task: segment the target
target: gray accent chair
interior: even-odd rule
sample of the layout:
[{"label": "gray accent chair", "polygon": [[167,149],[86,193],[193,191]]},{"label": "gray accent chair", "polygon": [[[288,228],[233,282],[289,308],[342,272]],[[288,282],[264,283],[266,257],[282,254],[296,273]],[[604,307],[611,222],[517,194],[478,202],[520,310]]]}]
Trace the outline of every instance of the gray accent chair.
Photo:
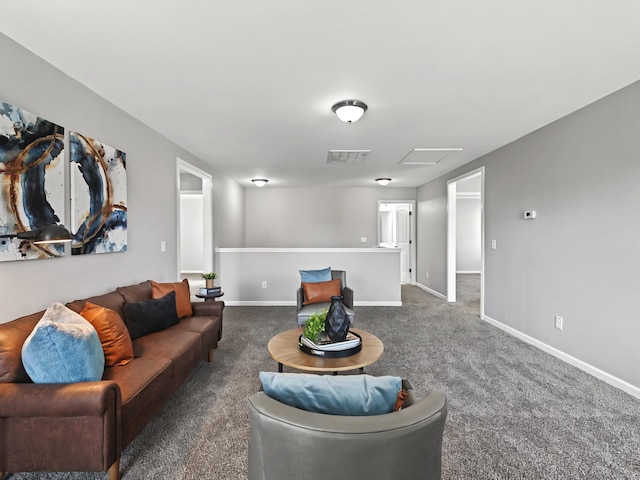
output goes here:
[{"label": "gray accent chair", "polygon": [[255,393],[248,398],[249,408],[250,432],[248,459],[248,480],[278,480],[293,479],[300,480],[331,479],[368,480],[411,479],[436,480],[441,478],[441,460],[442,440],[447,412],[446,396],[440,392],[431,392],[417,401],[409,384],[409,396],[405,402],[405,407],[396,412],[372,416],[347,416],[331,415],[309,412],[289,406],[269,397],[262,391]]},{"label": "gray accent chair", "polygon": [[[341,283],[341,294],[343,297],[342,302],[350,322],[350,326],[353,326],[354,322],[353,297],[353,290],[347,286],[346,279],[346,272],[342,270],[331,270],[332,280],[340,279]],[[330,305],[330,302],[318,303],[306,305],[303,305],[304,297],[302,285],[297,289],[297,326],[303,326],[308,319],[310,315],[317,311]]]}]

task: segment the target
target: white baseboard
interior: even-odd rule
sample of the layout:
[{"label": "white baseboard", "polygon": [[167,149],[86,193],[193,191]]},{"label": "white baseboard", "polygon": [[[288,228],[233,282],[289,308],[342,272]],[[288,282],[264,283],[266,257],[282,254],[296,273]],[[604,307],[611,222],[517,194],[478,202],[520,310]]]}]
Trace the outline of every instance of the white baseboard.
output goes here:
[{"label": "white baseboard", "polygon": [[220,299],[225,302],[225,306],[296,306],[298,302],[294,301],[280,301],[276,300],[272,301],[260,301],[238,300],[234,300],[228,301],[223,298]]},{"label": "white baseboard", "polygon": [[437,297],[441,299],[446,301],[447,297],[444,295],[426,286],[416,282],[416,286]]},{"label": "white baseboard", "polygon": [[[233,300],[227,301],[222,298],[220,299],[225,302],[225,306],[297,306],[297,301],[253,301]],[[361,302],[354,302],[354,306],[402,306],[402,301],[363,301]]]},{"label": "white baseboard", "polygon": [[502,323],[484,314],[481,318],[488,323],[550,354],[578,368],[615,387],[620,389],[636,398],[640,399],[640,388],[631,384],[570,355],[546,344],[532,337]]},{"label": "white baseboard", "polygon": [[482,272],[480,271],[464,271],[460,270],[455,272],[457,273],[455,274],[479,274]]},{"label": "white baseboard", "polygon": [[403,302],[399,301],[369,301],[357,302],[358,301],[354,302],[354,306],[394,306],[401,307]]}]

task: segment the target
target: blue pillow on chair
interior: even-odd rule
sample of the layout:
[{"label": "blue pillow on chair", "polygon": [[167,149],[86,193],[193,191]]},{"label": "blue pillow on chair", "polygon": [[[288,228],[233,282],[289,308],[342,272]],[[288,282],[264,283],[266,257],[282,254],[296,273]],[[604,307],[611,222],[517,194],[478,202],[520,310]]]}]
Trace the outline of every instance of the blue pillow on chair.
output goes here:
[{"label": "blue pillow on chair", "polygon": [[328,281],[332,280],[331,267],[326,268],[317,270],[299,270],[301,277],[301,282],[310,283],[314,283]]},{"label": "blue pillow on chair", "polygon": [[354,416],[377,415],[393,412],[395,402],[402,387],[402,381],[400,377],[389,376],[351,375],[323,375],[291,373],[260,372],[259,376],[266,395],[288,405],[308,411],[336,415]]}]

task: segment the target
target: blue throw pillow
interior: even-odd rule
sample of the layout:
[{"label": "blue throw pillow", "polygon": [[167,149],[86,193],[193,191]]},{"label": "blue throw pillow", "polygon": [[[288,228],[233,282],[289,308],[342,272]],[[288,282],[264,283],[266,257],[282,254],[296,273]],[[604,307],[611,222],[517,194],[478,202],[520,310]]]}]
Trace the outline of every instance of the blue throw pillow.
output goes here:
[{"label": "blue throw pillow", "polygon": [[352,375],[344,376],[289,373],[259,372],[264,391],[268,396],[291,406],[312,412],[348,416],[378,415],[392,412],[398,394],[402,387],[402,381],[400,377],[388,376]]},{"label": "blue throw pillow", "polygon": [[332,280],[331,267],[328,267],[323,269],[317,270],[299,270],[301,277],[301,282],[312,283],[328,281]]},{"label": "blue throw pillow", "polygon": [[53,303],[46,311],[24,343],[22,349],[22,361],[27,373],[34,383],[70,383],[101,380],[103,374],[105,361],[101,343],[98,335],[94,327],[80,315],[59,303]]}]

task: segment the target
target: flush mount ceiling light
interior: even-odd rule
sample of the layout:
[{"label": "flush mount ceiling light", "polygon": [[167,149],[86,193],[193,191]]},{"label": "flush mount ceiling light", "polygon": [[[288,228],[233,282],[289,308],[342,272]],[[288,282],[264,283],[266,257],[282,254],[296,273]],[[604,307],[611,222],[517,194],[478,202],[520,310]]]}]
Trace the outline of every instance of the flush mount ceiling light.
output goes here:
[{"label": "flush mount ceiling light", "polygon": [[268,182],[268,179],[255,178],[257,179],[252,179],[252,181],[256,186],[261,187],[265,186]]},{"label": "flush mount ceiling light", "polygon": [[374,180],[381,186],[385,186],[389,184],[391,180],[391,178],[378,178]]},{"label": "flush mount ceiling light", "polygon": [[332,110],[342,122],[353,123],[360,119],[368,108],[366,104],[358,100],[344,100],[333,105]]}]

